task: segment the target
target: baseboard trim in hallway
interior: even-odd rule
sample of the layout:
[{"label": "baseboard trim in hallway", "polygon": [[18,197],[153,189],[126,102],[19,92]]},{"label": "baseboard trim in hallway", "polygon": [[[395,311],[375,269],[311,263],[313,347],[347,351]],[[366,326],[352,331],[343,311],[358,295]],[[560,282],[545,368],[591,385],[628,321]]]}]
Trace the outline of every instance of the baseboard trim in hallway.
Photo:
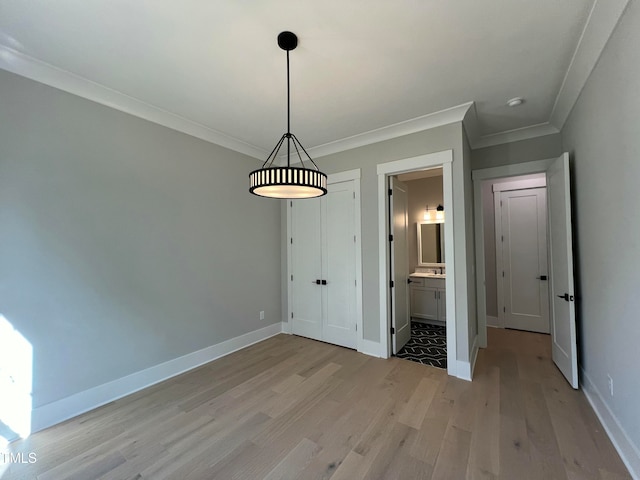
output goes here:
[{"label": "baseboard trim in hallway", "polygon": [[611,441],[634,480],[640,480],[640,452],[628,436],[613,413],[603,399],[598,389],[588,376],[583,369],[581,369],[582,389],[588,401],[606,432]]}]

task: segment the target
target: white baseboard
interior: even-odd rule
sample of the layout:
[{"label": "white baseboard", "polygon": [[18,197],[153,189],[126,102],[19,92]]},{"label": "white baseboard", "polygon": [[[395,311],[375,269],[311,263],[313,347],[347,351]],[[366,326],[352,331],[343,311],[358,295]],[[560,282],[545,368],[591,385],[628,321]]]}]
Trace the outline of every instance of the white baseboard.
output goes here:
[{"label": "white baseboard", "polygon": [[457,363],[456,377],[463,380],[470,381],[472,380],[471,363],[468,361],[457,360],[456,365]]},{"label": "white baseboard", "polygon": [[473,378],[473,374],[474,372],[478,354],[479,350],[479,337],[477,334],[474,338],[474,340],[471,351],[470,358],[470,370],[471,376],[470,374],[471,379]]},{"label": "white baseboard", "polygon": [[291,334],[291,323],[287,321],[283,321],[281,322],[282,326],[282,333]]},{"label": "white baseboard", "polygon": [[202,349],[166,362],[75,394],[48,404],[35,408],[32,412],[32,432],[42,430],[113,401],[163,381],[221,357],[278,334],[282,332],[282,323],[278,322],[268,326]]},{"label": "white baseboard", "polygon": [[491,316],[487,315],[486,318],[486,320],[487,326],[494,327],[500,327],[498,317]]},{"label": "white baseboard", "polygon": [[640,480],[640,449],[632,441],[628,436],[616,417],[610,409],[594,383],[590,379],[583,369],[581,369],[582,387],[586,397],[603,426],[614,446],[631,475],[634,480]]},{"label": "white baseboard", "polygon": [[478,335],[476,335],[473,342],[470,355],[470,361],[457,360],[457,378],[464,379],[462,380],[472,381],[473,373],[475,366],[479,349],[478,339]]},{"label": "white baseboard", "polygon": [[363,339],[358,342],[358,352],[371,356],[381,358],[385,358],[382,354],[381,346],[379,342],[370,341]]}]

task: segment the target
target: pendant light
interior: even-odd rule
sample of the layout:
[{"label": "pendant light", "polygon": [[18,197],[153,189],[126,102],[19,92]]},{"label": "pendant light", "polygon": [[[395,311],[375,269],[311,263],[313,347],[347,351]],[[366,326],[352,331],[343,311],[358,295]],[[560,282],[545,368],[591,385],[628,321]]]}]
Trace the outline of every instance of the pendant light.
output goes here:
[{"label": "pendant light", "polygon": [[[278,44],[280,48],[286,51],[287,59],[287,132],[281,137],[261,168],[250,173],[250,192],[255,195],[272,198],[290,199],[318,197],[327,194],[327,176],[321,172],[297,138],[290,130],[290,85],[289,52],[297,47],[298,39],[294,33],[286,31],[278,34]],[[274,166],[274,162],[286,140],[287,150],[287,167]],[[291,167],[291,161],[292,147],[300,162],[300,167]],[[307,160],[303,161],[302,151]],[[311,164],[305,167],[305,161]]]}]

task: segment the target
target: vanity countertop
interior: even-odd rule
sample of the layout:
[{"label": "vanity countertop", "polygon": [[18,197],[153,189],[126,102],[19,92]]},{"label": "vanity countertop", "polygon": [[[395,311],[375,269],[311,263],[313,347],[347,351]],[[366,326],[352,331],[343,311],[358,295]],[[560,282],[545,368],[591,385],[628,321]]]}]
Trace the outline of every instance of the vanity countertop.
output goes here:
[{"label": "vanity countertop", "polygon": [[423,272],[415,272],[410,274],[410,277],[432,278],[446,278],[446,274],[425,273]]}]

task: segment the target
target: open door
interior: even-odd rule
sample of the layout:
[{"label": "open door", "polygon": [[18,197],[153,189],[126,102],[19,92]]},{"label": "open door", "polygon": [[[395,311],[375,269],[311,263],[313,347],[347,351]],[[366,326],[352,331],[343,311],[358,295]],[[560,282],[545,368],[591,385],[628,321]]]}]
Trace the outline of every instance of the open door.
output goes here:
[{"label": "open door", "polygon": [[547,181],[547,188],[549,237],[550,287],[552,353],[553,360],[573,388],[578,389],[577,352],[574,293],[572,238],[570,195],[569,164],[568,152],[555,160],[546,173]]},{"label": "open door", "polygon": [[392,239],[391,244],[391,264],[393,283],[391,288],[392,310],[392,323],[393,353],[397,354],[411,338],[408,283],[409,275],[408,246],[408,190],[406,185],[395,178],[391,177],[390,207]]}]

